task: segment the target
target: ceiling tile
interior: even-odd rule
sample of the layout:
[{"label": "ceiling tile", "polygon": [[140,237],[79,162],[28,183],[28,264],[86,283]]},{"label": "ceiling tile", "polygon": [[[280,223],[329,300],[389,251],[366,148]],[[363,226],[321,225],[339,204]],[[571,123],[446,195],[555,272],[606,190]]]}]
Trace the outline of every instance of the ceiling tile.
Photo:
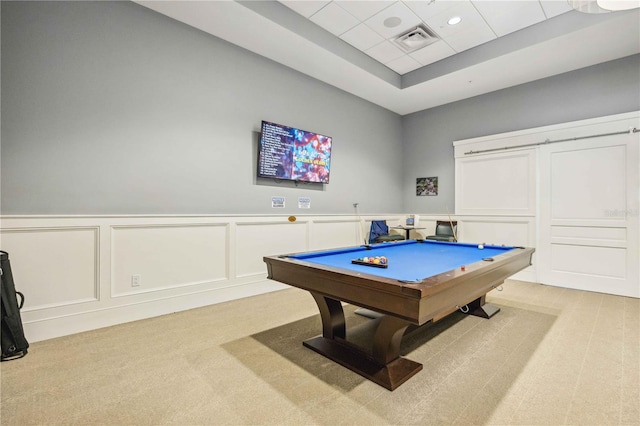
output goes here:
[{"label": "ceiling tile", "polygon": [[426,20],[438,14],[443,13],[452,8],[457,7],[463,7],[472,6],[469,0],[445,1],[435,1],[413,0],[406,0],[402,2],[406,5],[423,20]]},{"label": "ceiling tile", "polygon": [[423,65],[428,65],[450,56],[454,55],[456,51],[446,43],[443,41],[438,41],[421,49],[411,53],[408,55],[415,59]]},{"label": "ceiling tile", "polygon": [[485,19],[487,23],[498,36],[502,36],[542,21],[546,19],[540,3],[536,0],[524,0],[515,2],[493,1],[475,1],[474,5]]},{"label": "ceiling tile", "polygon": [[[461,2],[447,9],[443,12],[424,19],[426,24],[442,38],[458,33],[467,31],[474,27],[485,26],[487,25],[484,18],[482,16],[471,3],[467,2]],[[456,15],[463,20],[458,24],[454,25],[448,25],[448,20]]]},{"label": "ceiling tile", "polygon": [[508,13],[519,8],[519,4],[533,2],[538,4],[538,0],[521,0],[513,1],[491,0],[473,0],[471,1],[474,6],[485,18],[489,18],[500,15],[504,13]]},{"label": "ceiling tile", "polygon": [[364,51],[380,43],[385,40],[381,36],[364,24],[361,24],[342,34],[340,38],[357,48]]},{"label": "ceiling tile", "polygon": [[352,15],[361,21],[364,21],[394,3],[396,0],[383,0],[379,1],[373,0],[336,0],[335,3],[347,11]]},{"label": "ceiling tile", "polygon": [[461,52],[472,48],[484,43],[488,42],[497,38],[493,31],[486,25],[482,25],[480,26],[474,26],[463,32],[457,33],[449,37],[444,38],[442,39],[457,52]]},{"label": "ceiling tile", "polygon": [[419,62],[409,56],[405,55],[395,60],[389,62],[385,64],[388,67],[400,74],[404,74],[419,68],[422,66]]},{"label": "ceiling tile", "polygon": [[372,57],[378,61],[384,64],[405,55],[403,51],[390,42],[389,41],[385,41],[365,51],[365,53]]},{"label": "ceiling tile", "polygon": [[310,20],[324,28],[326,30],[336,35],[340,35],[352,28],[360,23],[356,18],[334,3],[331,3],[310,17]]},{"label": "ceiling tile", "polygon": [[304,1],[291,1],[281,0],[280,2],[298,13],[308,18],[318,11],[330,2],[329,0],[316,1],[312,0]]},{"label": "ceiling tile", "polygon": [[[396,3],[380,12],[372,17],[365,21],[367,25],[379,34],[386,39],[394,37],[418,25],[423,21],[401,2],[396,2]],[[396,26],[390,28],[384,25],[385,20],[392,17],[400,18],[401,22]]]},{"label": "ceiling tile", "polygon": [[573,10],[567,1],[547,0],[540,0],[543,10],[547,18],[550,18],[564,13]]}]

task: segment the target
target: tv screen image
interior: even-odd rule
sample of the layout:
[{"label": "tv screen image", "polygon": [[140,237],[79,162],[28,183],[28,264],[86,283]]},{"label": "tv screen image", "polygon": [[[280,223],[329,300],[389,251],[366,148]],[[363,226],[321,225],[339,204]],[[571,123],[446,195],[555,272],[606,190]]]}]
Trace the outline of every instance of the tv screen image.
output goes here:
[{"label": "tv screen image", "polygon": [[329,183],[332,138],[312,132],[265,121],[263,120],[258,152],[258,177],[290,180],[304,182]]}]

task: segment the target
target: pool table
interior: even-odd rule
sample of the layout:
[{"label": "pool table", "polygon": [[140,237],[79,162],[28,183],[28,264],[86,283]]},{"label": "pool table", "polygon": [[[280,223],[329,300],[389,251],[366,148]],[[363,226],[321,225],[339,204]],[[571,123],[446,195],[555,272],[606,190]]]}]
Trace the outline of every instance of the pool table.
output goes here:
[{"label": "pool table", "polygon": [[[434,322],[458,310],[473,315],[489,318],[500,310],[495,306],[485,303],[485,294],[498,286],[507,278],[530,265],[534,248],[512,247],[418,240],[410,240],[346,248],[265,257],[269,278],[310,292],[319,309],[322,321],[322,335],[305,341],[304,345],[392,391],[422,369],[422,364],[400,356],[400,345],[403,335],[429,322]],[[348,337],[342,301],[374,311],[376,317],[363,325],[369,332],[350,328]],[[358,263],[364,258],[386,258],[386,265]],[[368,336],[364,345],[361,336]]]}]

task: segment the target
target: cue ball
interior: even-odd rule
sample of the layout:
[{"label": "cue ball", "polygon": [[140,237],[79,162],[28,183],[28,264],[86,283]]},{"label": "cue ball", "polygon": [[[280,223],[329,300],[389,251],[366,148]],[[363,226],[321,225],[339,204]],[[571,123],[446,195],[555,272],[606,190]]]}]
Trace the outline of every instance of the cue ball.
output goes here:
[{"label": "cue ball", "polygon": [[480,249],[484,249],[484,245],[483,244],[479,244],[478,247]]}]

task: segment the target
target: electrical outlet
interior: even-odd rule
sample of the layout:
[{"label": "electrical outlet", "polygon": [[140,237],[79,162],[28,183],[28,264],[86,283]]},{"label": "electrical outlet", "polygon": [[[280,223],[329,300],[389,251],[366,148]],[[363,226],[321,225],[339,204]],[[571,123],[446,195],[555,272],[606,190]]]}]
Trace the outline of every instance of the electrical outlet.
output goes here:
[{"label": "electrical outlet", "polygon": [[141,285],[141,275],[137,274],[138,275],[132,275],[131,278],[131,286],[133,287],[137,287]]}]

